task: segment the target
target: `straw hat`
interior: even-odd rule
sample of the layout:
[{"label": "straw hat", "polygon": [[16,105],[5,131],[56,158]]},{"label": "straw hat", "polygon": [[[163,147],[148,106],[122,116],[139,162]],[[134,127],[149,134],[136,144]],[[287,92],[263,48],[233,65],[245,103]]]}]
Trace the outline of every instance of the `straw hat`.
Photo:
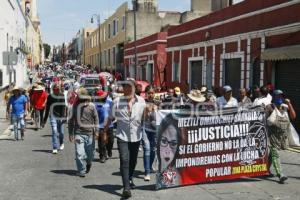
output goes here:
[{"label": "straw hat", "polygon": [[16,91],[16,90],[20,91],[21,90],[18,86],[14,86],[14,89],[13,87],[12,91]]},{"label": "straw hat", "polygon": [[193,90],[188,94],[187,95],[192,101],[200,103],[205,102],[206,99],[202,94],[200,90]]},{"label": "straw hat", "polygon": [[40,91],[44,90],[44,87],[40,86],[42,85],[37,85],[34,89],[34,91]]},{"label": "straw hat", "polygon": [[91,97],[87,89],[83,88],[79,88],[77,92],[79,99],[86,100],[91,100]]}]

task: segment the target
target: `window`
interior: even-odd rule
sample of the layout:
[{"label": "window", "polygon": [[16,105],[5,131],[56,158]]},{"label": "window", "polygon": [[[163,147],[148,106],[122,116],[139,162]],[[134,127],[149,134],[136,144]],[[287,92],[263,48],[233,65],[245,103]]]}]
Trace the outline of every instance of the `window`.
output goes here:
[{"label": "window", "polygon": [[99,42],[98,39],[99,41],[99,33],[97,31],[97,35],[96,33],[95,38],[96,43],[95,41],[95,46],[98,46]]},{"label": "window", "polygon": [[199,61],[194,61],[190,62],[189,75],[189,79],[190,89],[200,89],[202,85],[202,62],[201,60]]},{"label": "window", "polygon": [[119,31],[119,20],[117,18],[116,23],[116,35]]},{"label": "window", "polygon": [[115,19],[113,22],[113,36],[115,36],[117,32],[117,22]]},{"label": "window", "polygon": [[106,29],[104,27],[103,32],[103,41],[106,41]]},{"label": "window", "polygon": [[108,64],[110,67],[111,61],[111,49],[108,49]]},{"label": "window", "polygon": [[107,56],[107,52],[108,51],[104,50],[104,56],[103,54],[104,60],[103,61],[104,65],[107,65],[107,58],[106,60]]},{"label": "window", "polygon": [[124,15],[122,18],[122,30],[124,30],[126,25],[126,17]]},{"label": "window", "polygon": [[0,71],[0,87],[4,86],[3,85],[3,73],[1,69]]},{"label": "window", "polygon": [[231,59],[225,59],[224,61],[225,65],[225,69],[223,72],[223,76],[226,78],[223,78],[223,81],[224,85],[231,85],[229,86],[233,87],[233,94],[234,96],[238,96],[239,92],[238,91],[241,86],[241,59],[239,58],[235,58]]},{"label": "window", "polygon": [[135,78],[135,66],[133,65],[132,64],[129,68],[129,77],[131,78]]},{"label": "window", "polygon": [[172,80],[176,82],[180,82],[180,69],[181,71],[179,64],[180,63],[174,63],[172,67]]},{"label": "window", "polygon": [[153,72],[154,72],[153,68],[153,64],[151,63],[152,64],[148,64],[147,71],[147,80],[149,83],[153,83],[154,82],[153,77]]},{"label": "window", "polygon": [[113,65],[116,65],[116,47],[113,47],[112,53],[113,61]]},{"label": "window", "polygon": [[108,24],[108,37],[110,40],[111,36],[111,26],[112,25]]}]

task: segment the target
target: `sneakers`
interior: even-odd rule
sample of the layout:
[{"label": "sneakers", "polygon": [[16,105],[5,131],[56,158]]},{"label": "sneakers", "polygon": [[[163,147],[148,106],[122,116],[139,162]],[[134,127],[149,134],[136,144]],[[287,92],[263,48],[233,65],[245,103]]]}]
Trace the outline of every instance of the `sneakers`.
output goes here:
[{"label": "sneakers", "polygon": [[112,151],[108,151],[108,157],[111,158],[112,156]]},{"label": "sneakers", "polygon": [[151,179],[151,178],[149,174],[147,174],[146,176],[145,174],[144,181],[150,181]]},{"label": "sneakers", "polygon": [[123,198],[127,199],[131,197],[132,195],[130,190],[128,189],[124,189],[122,195]]},{"label": "sneakers", "polygon": [[57,154],[58,152],[58,150],[57,149],[53,149],[52,154]]},{"label": "sneakers", "polygon": [[136,186],[132,180],[130,180],[130,185],[131,189],[135,189],[136,187]]},{"label": "sneakers", "polygon": [[85,176],[85,174],[78,172],[75,174],[81,178],[84,178]]},{"label": "sneakers", "polygon": [[105,156],[100,156],[100,163],[105,163],[107,159],[106,158]]},{"label": "sneakers", "polygon": [[156,169],[152,168],[151,169],[150,173],[156,173],[158,171]]},{"label": "sneakers", "polygon": [[64,150],[64,144],[61,144],[60,146],[60,150]]},{"label": "sneakers", "polygon": [[90,171],[92,164],[87,164],[86,167],[86,173],[87,175]]},{"label": "sneakers", "polygon": [[289,178],[284,175],[281,175],[279,178],[279,182],[280,184],[284,184],[284,182]]}]

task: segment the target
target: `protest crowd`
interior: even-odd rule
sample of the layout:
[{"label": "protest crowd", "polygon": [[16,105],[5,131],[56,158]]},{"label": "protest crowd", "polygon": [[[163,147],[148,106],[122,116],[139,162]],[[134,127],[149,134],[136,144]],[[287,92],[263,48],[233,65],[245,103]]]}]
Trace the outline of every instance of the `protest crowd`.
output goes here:
[{"label": "protest crowd", "polygon": [[[97,153],[102,164],[107,163],[112,156],[114,142],[117,141],[120,163],[120,171],[122,176],[123,192],[122,197],[127,198],[131,197],[131,190],[135,188],[134,179],[134,173],[139,151],[143,151],[144,181],[151,181],[151,175],[161,168],[167,168],[170,163],[171,156],[165,155],[169,152],[175,152],[179,142],[172,135],[176,128],[172,127],[163,131],[167,134],[157,137],[156,111],[161,110],[199,110],[203,112],[210,111],[235,108],[240,110],[260,106],[265,110],[268,132],[269,162],[273,167],[280,183],[284,183],[288,178],[282,170],[278,151],[286,148],[287,134],[292,121],[297,117],[292,103],[279,88],[274,88],[271,83],[261,87],[257,86],[250,88],[236,88],[228,85],[210,90],[205,86],[193,89],[185,94],[180,87],[171,88],[163,87],[156,87],[146,82],[123,77],[119,72],[104,72],[98,73],[90,67],[66,65],[62,66],[53,64],[41,67],[29,73],[30,85],[26,88],[20,88],[13,86],[5,92],[5,100],[7,107],[7,117],[13,126],[15,140],[25,140],[27,124],[34,125],[36,130],[42,129],[49,122],[52,132],[52,154],[61,153],[64,148],[64,129],[68,130],[69,141],[75,144],[77,173],[78,177],[85,177],[92,168],[92,162]],[[157,162],[164,158],[166,163],[159,166]]]}]

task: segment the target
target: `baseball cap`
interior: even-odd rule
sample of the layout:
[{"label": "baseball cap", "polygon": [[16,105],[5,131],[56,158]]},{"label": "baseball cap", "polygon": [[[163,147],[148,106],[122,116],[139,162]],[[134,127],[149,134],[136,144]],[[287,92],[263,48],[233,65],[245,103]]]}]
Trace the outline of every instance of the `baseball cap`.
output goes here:
[{"label": "baseball cap", "polygon": [[131,78],[127,78],[124,82],[123,80],[121,84],[124,86],[127,85],[135,86],[136,84],[136,83],[135,79]]},{"label": "baseball cap", "polygon": [[281,90],[274,90],[274,95],[283,95],[283,91]]},{"label": "baseball cap", "polygon": [[227,85],[223,87],[223,89],[225,93],[233,91],[232,90],[232,88],[228,85]]},{"label": "baseball cap", "polygon": [[101,98],[105,98],[106,97],[108,93],[102,90],[98,90],[96,93],[96,96]]}]

